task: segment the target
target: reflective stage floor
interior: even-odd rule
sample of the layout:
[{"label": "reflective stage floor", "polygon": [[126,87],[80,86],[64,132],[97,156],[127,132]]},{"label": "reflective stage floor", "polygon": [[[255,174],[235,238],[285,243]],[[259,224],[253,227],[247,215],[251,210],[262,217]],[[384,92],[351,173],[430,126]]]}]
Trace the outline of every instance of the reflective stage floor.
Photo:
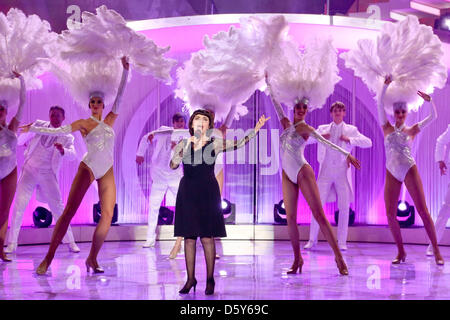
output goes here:
[{"label": "reflective stage floor", "polygon": [[406,245],[407,255],[406,263],[392,266],[391,261],[396,253],[394,244],[362,243],[348,243],[349,250],[344,253],[350,276],[339,276],[332,252],[326,242],[320,242],[316,251],[301,251],[305,261],[302,274],[287,275],[286,270],[290,267],[292,260],[290,241],[239,241],[225,240],[217,242],[217,249],[220,259],[216,260],[215,278],[217,290],[213,296],[204,296],[206,277],[203,251],[199,241],[197,248],[196,276],[198,281],[197,292],[184,295],[177,293],[186,280],[184,254],[180,253],[176,259],[170,260],[168,256],[174,241],[157,241],[155,248],[142,248],[143,241],[115,242],[106,242],[100,252],[99,263],[105,270],[104,274],[87,274],[83,263],[89,252],[90,243],[79,243],[81,253],[69,253],[67,246],[63,245],[59,248],[48,275],[38,277],[34,272],[47,250],[48,245],[20,246],[16,254],[9,255],[15,260],[11,263],[0,262],[0,300],[12,299],[19,300],[97,300],[178,300],[183,299],[244,300],[324,300],[387,299],[397,300],[406,299],[450,299],[450,246],[441,246],[441,252],[447,264],[441,267],[436,266],[433,257],[425,257],[425,245]]}]

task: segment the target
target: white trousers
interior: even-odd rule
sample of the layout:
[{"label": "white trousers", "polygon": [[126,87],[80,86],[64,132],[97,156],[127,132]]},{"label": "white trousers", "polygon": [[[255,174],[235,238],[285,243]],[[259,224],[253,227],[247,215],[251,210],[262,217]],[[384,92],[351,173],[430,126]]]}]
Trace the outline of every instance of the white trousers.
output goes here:
[{"label": "white trousers", "polygon": [[446,195],[444,199],[444,203],[442,205],[435,223],[436,234],[438,243],[442,238],[447,222],[450,217],[450,184],[449,182]]},{"label": "white trousers", "polygon": [[181,177],[173,174],[174,173],[169,174],[165,171],[153,169],[151,173],[152,181],[148,218],[147,241],[154,241],[156,238],[156,229],[158,221],[159,211],[160,207],[165,195],[166,195],[166,205],[170,206],[174,206],[177,193]]},{"label": "white trousers", "polygon": [[[346,167],[340,168],[341,167],[336,168],[332,167],[322,171],[317,181],[319,192],[323,207],[328,196],[333,184],[337,194],[337,200],[339,212],[337,239],[339,244],[344,245],[346,244],[348,230],[349,214],[351,191],[348,184]],[[317,242],[320,227],[313,216],[311,220],[309,241]]]},{"label": "white trousers", "polygon": [[[57,179],[53,172],[50,170],[39,170],[25,165],[23,169],[17,185],[15,206],[13,210],[12,221],[8,234],[8,243],[12,243],[17,244],[20,230],[23,220],[23,215],[29,203],[34,190],[39,186],[41,194],[48,205],[55,221],[60,217],[64,209],[62,198]],[[74,243],[74,238],[70,225],[63,240],[66,244],[67,242]]]}]

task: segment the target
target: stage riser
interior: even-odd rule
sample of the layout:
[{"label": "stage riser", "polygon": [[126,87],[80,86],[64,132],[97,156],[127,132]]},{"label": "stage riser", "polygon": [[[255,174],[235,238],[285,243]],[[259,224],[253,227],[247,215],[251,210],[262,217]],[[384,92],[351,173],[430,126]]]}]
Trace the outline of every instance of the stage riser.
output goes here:
[{"label": "stage riser", "polygon": [[[232,240],[289,240],[287,226],[283,225],[226,225],[227,237],[222,239],[223,241]],[[349,226],[348,241],[355,242],[393,243],[393,239],[390,231],[387,226]],[[106,241],[146,241],[147,225],[126,224],[121,225],[112,226],[108,234]],[[19,244],[49,244],[54,227],[41,229],[30,227],[26,227],[21,230],[19,237]],[[419,227],[417,228],[402,228],[402,236],[405,244],[428,244],[428,239],[424,228]],[[96,225],[74,225],[72,229],[76,242],[90,242]],[[172,224],[171,225],[158,226],[158,240],[174,240]],[[307,241],[309,234],[309,225],[299,225],[300,241]],[[450,245],[450,229],[447,228],[440,243],[442,245]],[[319,240],[325,240],[322,234],[319,234]],[[333,230],[336,236],[337,227],[333,226]]]}]

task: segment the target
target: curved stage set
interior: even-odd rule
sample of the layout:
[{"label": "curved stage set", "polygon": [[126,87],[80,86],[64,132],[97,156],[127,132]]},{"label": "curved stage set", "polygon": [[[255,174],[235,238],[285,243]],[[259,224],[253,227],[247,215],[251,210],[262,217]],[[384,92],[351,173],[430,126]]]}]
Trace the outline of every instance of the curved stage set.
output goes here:
[{"label": "curved stage set", "polygon": [[[225,155],[225,179],[223,197],[234,205],[233,215],[226,227],[228,237],[216,242],[220,259],[216,260],[216,292],[210,299],[450,299],[450,268],[448,264],[441,267],[435,266],[434,258],[424,255],[428,239],[417,211],[413,225],[401,229],[408,256],[405,264],[391,265],[396,249],[388,226],[384,205],[385,156],[383,135],[378,124],[376,102],[366,85],[338,58],[340,81],[322,109],[309,112],[306,121],[314,127],[331,122],[329,107],[337,99],[347,106],[346,122],[357,126],[360,132],[372,140],[372,148],[356,148],[353,154],[361,161],[362,169],[353,173],[354,200],[350,206],[355,213],[354,223],[349,227],[348,248],[343,254],[349,269],[350,277],[338,276],[332,251],[326,242],[320,241],[314,251],[302,251],[305,262],[303,274],[293,275],[285,274],[292,262],[292,254],[287,227],[282,220],[275,221],[274,216],[285,218],[282,213],[274,212],[274,206],[282,199],[280,158],[278,142],[282,129],[268,95],[258,91],[245,104],[250,112],[238,124],[242,130],[229,131],[237,137],[242,137],[244,131],[253,127],[261,114],[271,117],[259,136],[242,149]],[[97,184],[92,184],[71,224],[72,230],[81,252],[76,254],[69,252],[64,246],[59,249],[51,267],[51,277],[35,278],[33,272],[48,248],[54,223],[48,228],[35,228],[32,217],[34,209],[39,206],[48,207],[33,197],[25,213],[17,250],[10,265],[0,264],[0,298],[8,299],[206,299],[202,291],[184,296],[177,294],[186,279],[183,251],[174,260],[168,257],[174,241],[172,224],[159,226],[155,248],[141,248],[146,237],[151,181],[150,173],[152,150],[148,148],[143,165],[137,165],[135,160],[139,142],[143,135],[163,125],[170,126],[174,112],[185,112],[182,101],[174,97],[175,84],[168,86],[150,77],[131,72],[131,79],[123,93],[121,114],[115,125],[116,138],[114,171],[117,188],[118,219],[110,231],[99,257],[105,274],[84,277],[84,260],[88,253],[95,225],[93,221],[93,206],[98,200]],[[180,17],[129,22],[128,26],[152,39],[159,47],[171,46],[167,56],[179,61],[171,76],[176,79],[175,70],[195,52],[203,48],[203,37],[228,30],[231,25],[239,26],[239,18],[247,15],[225,14],[221,15]],[[432,95],[439,117],[415,139],[413,151],[422,180],[426,200],[434,221],[447,192],[448,176],[441,176],[434,160],[434,150],[437,137],[445,131],[450,121],[450,114],[447,110],[450,93],[449,83],[442,89],[436,89]],[[383,21],[324,15],[287,14],[290,36],[302,46],[310,34],[323,38],[331,37],[339,53],[355,48],[359,38],[376,39]],[[23,123],[47,118],[47,106],[58,104],[66,109],[66,123],[85,117],[75,106],[75,102],[53,74],[48,73],[41,77],[45,88],[27,93],[28,104]],[[86,150],[80,134],[75,133],[76,162],[63,161],[60,179],[61,190],[65,202],[79,162]],[[311,212],[304,198],[299,196],[298,218],[301,246],[308,240]],[[305,148],[305,157],[318,175],[317,146],[312,145]],[[447,228],[440,242],[441,253],[446,261],[450,261],[450,233]],[[429,115],[429,104],[408,116],[407,124],[415,123]],[[203,288],[205,267],[202,256],[197,253],[197,268],[199,287]],[[323,207],[335,231],[335,203]],[[446,66],[450,66],[450,43],[443,42]],[[78,272],[74,266],[81,267],[81,281],[69,284],[70,277]],[[18,173],[23,163],[23,147],[17,147]],[[403,185],[401,199],[413,205],[413,201]]]}]

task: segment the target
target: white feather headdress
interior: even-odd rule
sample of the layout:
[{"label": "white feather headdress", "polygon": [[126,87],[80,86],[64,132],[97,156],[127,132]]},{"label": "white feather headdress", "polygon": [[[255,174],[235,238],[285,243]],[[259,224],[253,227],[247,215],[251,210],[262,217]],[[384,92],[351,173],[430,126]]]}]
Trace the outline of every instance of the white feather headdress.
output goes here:
[{"label": "white feather headdress", "polygon": [[423,99],[417,95],[417,89],[431,94],[435,87],[441,88],[445,85],[447,77],[447,68],[443,61],[444,53],[441,42],[438,37],[434,35],[431,27],[420,24],[416,16],[407,16],[407,18],[397,23],[386,22],[383,26],[379,36],[375,42],[368,39],[358,40],[358,48],[342,54],[346,67],[353,69],[356,76],[361,77],[370,90],[375,93],[377,100],[381,93],[385,77],[391,74],[393,81],[386,91],[384,102],[386,113],[393,114],[393,102],[407,102],[409,110],[417,110],[423,104]]},{"label": "white feather headdress", "polygon": [[325,103],[327,98],[334,90],[334,85],[342,79],[338,76],[337,57],[337,50],[333,47],[331,38],[326,40],[314,38],[308,41],[301,52],[294,41],[286,37],[274,50],[269,64],[267,68],[269,79],[274,96],[278,101],[291,106],[295,104],[296,99],[307,98],[309,101],[308,106],[310,110],[321,108]]},{"label": "white feather headdress", "polygon": [[170,84],[172,81],[170,74],[172,67],[177,63],[176,60],[164,57],[164,54],[169,51],[170,47],[163,48],[159,47],[151,40],[144,35],[136,32],[130,28],[126,26],[126,22],[120,14],[103,5],[96,9],[96,14],[85,12],[82,13],[82,23],[62,32],[62,36],[59,40],[61,58],[71,63],[76,62],[82,62],[95,61],[100,58],[108,57],[111,59],[119,61],[120,57],[127,56],[134,69],[143,74],[151,74],[156,78]]},{"label": "white feather headdress", "polygon": [[13,8],[8,11],[7,16],[0,12],[0,100],[6,100],[9,106],[14,106],[18,102],[20,85],[19,80],[12,77],[12,71],[17,71],[23,75],[27,89],[37,89],[42,87],[42,83],[37,77],[49,69],[49,64],[47,59],[54,57],[55,47],[58,35],[52,31],[48,22],[40,19],[37,15],[26,16],[20,9]]},{"label": "white feather headdress", "polygon": [[236,105],[236,119],[248,112],[246,107],[241,105],[251,96],[255,90],[264,86],[264,72],[273,47],[288,26],[284,17],[280,15],[265,20],[254,16],[241,19],[239,28],[232,26],[227,32],[223,31],[216,34],[210,38],[206,35],[203,42],[205,48],[191,55],[190,60],[186,61],[183,68],[177,70],[178,83],[176,92],[176,96],[184,100],[190,113],[199,108],[204,108],[207,104],[215,113],[216,120],[224,119],[228,113],[232,105]]}]

